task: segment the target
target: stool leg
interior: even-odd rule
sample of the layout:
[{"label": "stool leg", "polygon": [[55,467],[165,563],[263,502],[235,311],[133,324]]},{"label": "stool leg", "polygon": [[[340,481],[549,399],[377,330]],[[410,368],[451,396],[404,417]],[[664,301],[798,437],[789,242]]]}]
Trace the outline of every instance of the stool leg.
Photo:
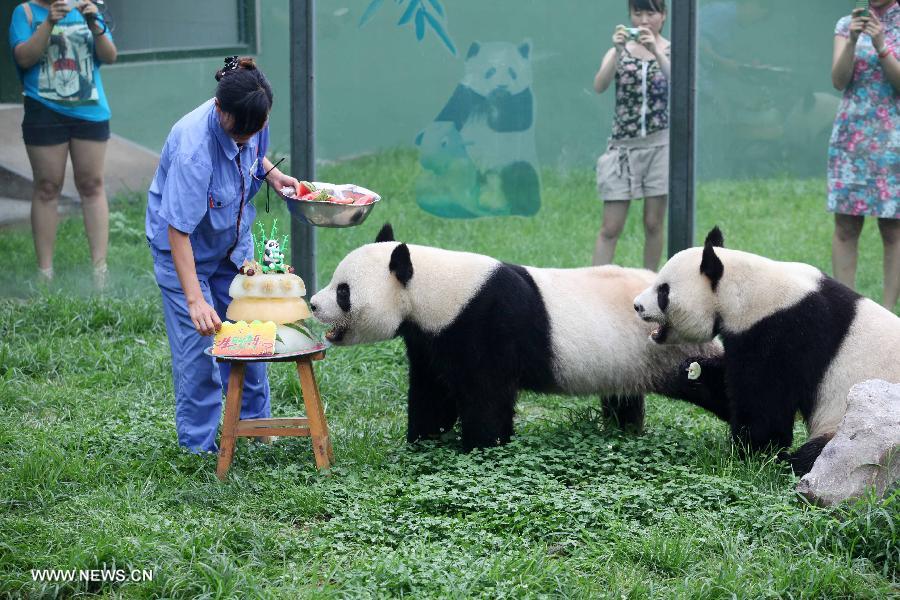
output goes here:
[{"label": "stool leg", "polygon": [[235,432],[240,416],[245,370],[245,364],[238,362],[232,362],[230,372],[223,424],[217,468],[217,476],[220,480],[224,480],[232,462],[236,439]]},{"label": "stool leg", "polygon": [[321,469],[330,467],[334,460],[329,431],[311,361],[307,358],[297,361],[297,369],[299,377],[310,430],[312,444],[317,467]]}]

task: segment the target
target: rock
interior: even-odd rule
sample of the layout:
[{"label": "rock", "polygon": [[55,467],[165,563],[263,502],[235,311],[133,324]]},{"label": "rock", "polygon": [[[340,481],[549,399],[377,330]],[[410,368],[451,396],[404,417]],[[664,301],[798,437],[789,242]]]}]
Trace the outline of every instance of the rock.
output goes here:
[{"label": "rock", "polygon": [[880,380],[869,380],[853,386],[848,396],[848,409],[833,439],[828,442],[815,462],[811,471],[799,481],[796,490],[810,501],[823,506],[832,506],[851,498],[863,497],[872,486],[880,497],[900,479],[900,384],[893,384]]}]

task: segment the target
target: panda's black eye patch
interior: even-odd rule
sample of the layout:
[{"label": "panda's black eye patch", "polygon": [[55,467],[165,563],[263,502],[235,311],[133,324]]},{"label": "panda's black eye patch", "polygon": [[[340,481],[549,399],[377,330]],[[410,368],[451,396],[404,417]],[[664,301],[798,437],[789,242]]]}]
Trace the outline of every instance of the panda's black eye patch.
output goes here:
[{"label": "panda's black eye patch", "polygon": [[489,79],[493,77],[496,73],[496,68],[491,67],[493,68],[488,69],[485,74],[485,78]]},{"label": "panda's black eye patch", "polygon": [[659,308],[661,312],[665,312],[666,309],[669,303],[669,293],[670,289],[668,283],[663,283],[657,287],[657,301]]},{"label": "panda's black eye patch", "polygon": [[350,286],[346,283],[342,283],[337,286],[336,295],[337,305],[345,312],[349,312],[351,308],[350,295]]}]

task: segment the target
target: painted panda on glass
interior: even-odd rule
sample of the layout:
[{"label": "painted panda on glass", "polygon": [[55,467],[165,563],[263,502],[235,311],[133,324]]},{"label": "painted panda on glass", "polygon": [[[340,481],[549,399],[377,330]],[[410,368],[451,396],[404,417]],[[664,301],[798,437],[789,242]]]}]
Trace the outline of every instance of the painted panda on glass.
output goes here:
[{"label": "painted panda on glass", "polygon": [[[672,257],[660,271],[653,285],[635,298],[634,308],[645,321],[659,324],[652,337],[658,344],[703,343],[719,335],[725,347],[724,377],[731,408],[731,433],[741,449],[781,451],[779,456],[789,462],[797,474],[805,474],[835,432],[846,411],[848,392],[853,385],[871,378],[900,383],[900,318],[876,303],[852,291],[814,267],[803,263],[779,262],[745,252],[723,248],[723,237],[718,227],[709,232],[703,247],[684,250]],[[783,452],[792,445],[794,420],[798,410],[806,422],[810,439],[794,453]]]},{"label": "painted panda on glass", "polygon": [[540,209],[540,183],[535,140],[535,101],[532,85],[531,42],[526,40],[517,45],[506,42],[473,42],[467,51],[464,75],[441,111],[416,137],[422,169],[416,185],[417,201],[423,210],[447,218],[471,218],[484,216],[515,215],[532,216]]},{"label": "painted panda on glass", "polygon": [[[652,343],[647,337],[653,327],[639,320],[632,309],[633,296],[652,282],[653,272],[610,266],[570,269],[545,269],[506,264],[487,256],[395,242],[389,225],[384,226],[375,243],[354,250],[340,262],[329,285],[311,298],[310,305],[315,317],[331,327],[325,337],[336,345],[372,343],[400,336],[405,341],[409,363],[408,420],[407,440],[411,442],[450,431],[459,420],[465,449],[506,443],[513,434],[514,406],[519,390],[603,396],[606,416],[622,425],[641,428],[644,416],[643,394],[653,392],[695,403],[725,419],[729,418],[720,375],[721,345],[717,342],[666,347]],[[688,379],[688,366],[695,361],[701,364],[705,375],[699,380]]]}]

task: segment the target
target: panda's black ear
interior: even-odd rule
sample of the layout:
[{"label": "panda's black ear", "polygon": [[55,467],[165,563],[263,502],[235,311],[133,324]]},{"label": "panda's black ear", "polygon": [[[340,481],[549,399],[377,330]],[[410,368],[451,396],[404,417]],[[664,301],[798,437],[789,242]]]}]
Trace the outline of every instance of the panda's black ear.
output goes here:
[{"label": "panda's black ear", "polygon": [[523,58],[528,59],[530,54],[531,48],[531,41],[532,40],[528,39],[518,46],[518,50],[520,54]]},{"label": "panda's black ear", "polygon": [[470,46],[467,53],[466,59],[470,59],[478,54],[480,50],[480,44],[477,42],[473,42]]},{"label": "panda's black ear", "polygon": [[413,275],[413,268],[409,249],[405,243],[400,243],[393,251],[389,263],[389,269],[391,273],[395,275],[402,285],[405,287]]},{"label": "panda's black ear", "polygon": [[394,234],[392,227],[390,223],[385,223],[382,228],[376,236],[375,243],[395,241]]},{"label": "panda's black ear", "polygon": [[724,238],[722,233],[718,226],[715,226],[708,234],[705,241],[704,245],[710,245],[714,247],[724,247]]},{"label": "panda's black ear", "polygon": [[707,238],[703,251],[700,269],[700,273],[706,276],[710,281],[713,291],[716,291],[719,282],[724,272],[724,266],[720,259],[716,254],[711,240]]}]

